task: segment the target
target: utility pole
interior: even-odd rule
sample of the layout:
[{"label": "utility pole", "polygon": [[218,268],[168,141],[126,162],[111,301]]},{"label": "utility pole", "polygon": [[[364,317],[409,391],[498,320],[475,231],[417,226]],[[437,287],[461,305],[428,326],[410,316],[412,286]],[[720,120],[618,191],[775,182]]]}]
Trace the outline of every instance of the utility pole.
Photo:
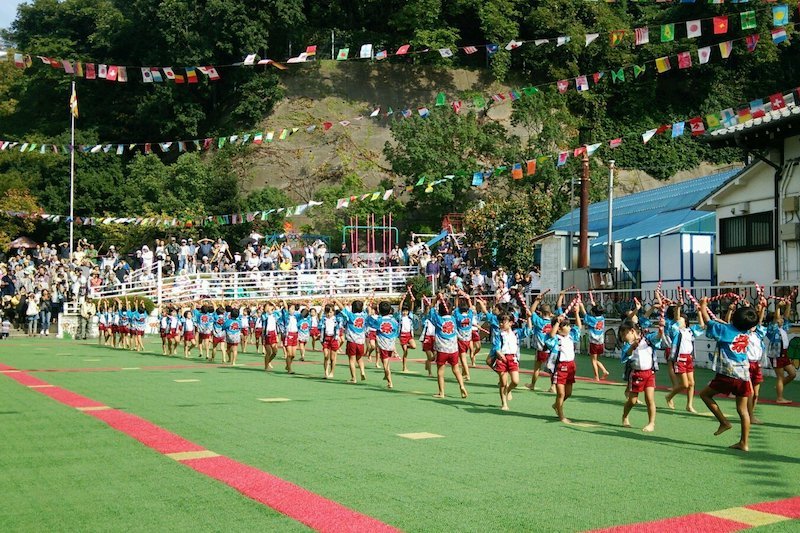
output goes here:
[{"label": "utility pole", "polygon": [[608,218],[607,241],[607,266],[609,269],[614,267],[614,252],[613,229],[613,190],[614,182],[615,160],[609,160],[609,173],[608,196]]},{"label": "utility pole", "polygon": [[580,192],[580,217],[579,240],[578,263],[578,268],[589,268],[588,233],[589,185],[590,185],[589,162],[588,154],[584,152],[582,160],[582,174]]}]

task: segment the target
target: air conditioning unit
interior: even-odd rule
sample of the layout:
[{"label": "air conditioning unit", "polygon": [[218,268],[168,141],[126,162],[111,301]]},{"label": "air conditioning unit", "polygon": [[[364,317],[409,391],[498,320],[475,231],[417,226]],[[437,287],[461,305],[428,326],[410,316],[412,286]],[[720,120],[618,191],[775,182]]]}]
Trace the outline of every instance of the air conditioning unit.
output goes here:
[{"label": "air conditioning unit", "polygon": [[780,239],[783,241],[795,241],[800,240],[800,223],[793,222],[789,223],[781,224],[780,229]]}]

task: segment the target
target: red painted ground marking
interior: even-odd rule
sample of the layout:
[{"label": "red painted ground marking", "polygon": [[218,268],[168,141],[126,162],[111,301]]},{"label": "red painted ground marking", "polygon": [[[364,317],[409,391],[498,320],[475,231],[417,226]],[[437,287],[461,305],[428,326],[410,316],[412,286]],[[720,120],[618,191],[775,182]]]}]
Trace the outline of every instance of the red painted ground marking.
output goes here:
[{"label": "red painted ground marking", "polygon": [[333,532],[352,531],[379,532],[397,531],[396,529],[375,519],[353,511],[331,500],[321,497],[285,480],[222,456],[210,458],[196,459],[183,461],[187,466],[234,488],[243,494],[319,531]]},{"label": "red painted ground marking", "polygon": [[204,448],[147,421],[137,416],[114,409],[102,411],[92,411],[85,413],[101,420],[113,428],[141,442],[145,445],[163,454],[204,450]]},{"label": "red painted ground marking", "polygon": [[789,499],[744,506],[747,508],[759,511],[788,517],[800,520],[800,497],[787,498]]},{"label": "red painted ground marking", "polygon": [[[666,531],[692,533],[698,532],[723,533],[743,530],[755,527],[750,524],[720,517],[705,513],[697,513],[689,515],[648,522],[637,523],[596,530],[593,530],[589,533],[660,533]],[[791,519],[800,519],[800,496],[786,499],[749,505],[730,509],[735,517],[737,509],[749,509]],[[747,519],[745,514],[741,519]]]},{"label": "red painted ground marking", "polygon": [[23,372],[12,372],[12,373],[4,374],[23,385],[29,386],[34,385],[44,385],[48,383],[28,374]]},{"label": "red painted ground marking", "polygon": [[747,524],[724,519],[701,513],[649,522],[619,526],[604,529],[592,530],[592,533],[661,533],[665,532],[676,533],[728,533],[750,528]]},{"label": "red painted ground marking", "polygon": [[50,388],[32,389],[55,400],[68,406],[77,408],[82,407],[99,407],[105,405],[101,403],[85,397],[68,390],[58,387],[48,387]]},{"label": "red painted ground marking", "polygon": [[[223,482],[248,497],[272,508],[318,531],[327,532],[395,532],[399,530],[381,522],[270,474],[223,456],[183,460],[179,461],[196,471]],[[88,415],[101,420],[113,428],[139,441],[162,454],[206,451],[202,447],[132,414],[109,408],[105,410],[83,412]],[[82,408],[105,405],[67,390],[56,387],[31,389],[72,407]],[[16,372],[6,375],[21,383],[32,377],[24,372]],[[3,370],[17,370],[6,366]],[[42,384],[48,383],[38,380]]]}]

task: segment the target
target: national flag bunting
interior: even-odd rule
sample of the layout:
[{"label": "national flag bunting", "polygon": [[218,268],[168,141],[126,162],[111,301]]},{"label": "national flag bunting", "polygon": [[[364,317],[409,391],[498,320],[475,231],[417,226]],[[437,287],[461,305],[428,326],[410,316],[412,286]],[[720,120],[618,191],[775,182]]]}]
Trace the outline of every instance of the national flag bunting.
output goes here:
[{"label": "national flag bunting", "polygon": [[691,68],[692,64],[692,58],[690,52],[681,52],[677,54],[678,62],[678,68],[680,69]]},{"label": "national flag bunting", "polygon": [[776,28],[771,30],[772,39],[774,44],[779,44],[787,40],[787,34],[785,28]]},{"label": "national flag bunting", "polygon": [[675,35],[674,26],[674,22],[669,24],[665,24],[661,26],[661,42],[669,42],[674,41]]},{"label": "national flag bunting", "polygon": [[671,69],[671,65],[668,57],[660,57],[655,60],[655,62],[658,73],[663,73]]},{"label": "national flag bunting", "polygon": [[464,54],[465,52],[468,56],[477,52],[477,48],[474,46],[467,46],[463,48]]},{"label": "national flag bunting", "polygon": [[701,117],[694,117],[688,121],[690,126],[691,134],[692,136],[696,136],[701,135],[705,133],[705,126],[703,121]]},{"label": "national flag bunting", "polygon": [[522,165],[520,163],[516,163],[512,165],[512,170],[511,174],[513,179],[516,180],[522,179],[523,177]]},{"label": "national flag bunting", "polygon": [[719,34],[723,34],[727,33],[728,29],[728,19],[727,15],[713,17],[713,25],[714,29],[713,33],[717,35]]},{"label": "national flag bunting", "polygon": [[340,61],[347,60],[348,58],[349,52],[349,48],[343,48],[339,50],[337,55],[336,60]]},{"label": "national flag bunting", "polygon": [[699,20],[691,20],[686,22],[686,28],[687,38],[696,38],[702,36],[701,21]]},{"label": "national flag bunting", "polygon": [[635,28],[635,45],[643,45],[649,43],[649,28],[645,26],[646,27]]},{"label": "national flag bunting", "polygon": [[625,34],[625,30],[615,30],[610,32],[610,46],[614,47],[618,45],[623,39]]},{"label": "national flag bunting", "polygon": [[698,54],[698,58],[699,64],[704,64],[709,62],[711,50],[709,46],[705,46],[707,47],[698,48],[697,52]]},{"label": "national flag bunting", "polygon": [[757,24],[756,18],[755,11],[751,10],[749,11],[745,11],[740,13],[740,17],[741,29],[743,30],[756,28]]},{"label": "national flag bunting", "polygon": [[754,52],[760,39],[760,34],[756,33],[757,34],[752,34],[745,37],[746,45],[748,52]]},{"label": "national flag bunting", "polygon": [[788,5],[784,4],[773,6],[772,10],[773,16],[773,26],[785,26],[788,22],[789,18]]}]

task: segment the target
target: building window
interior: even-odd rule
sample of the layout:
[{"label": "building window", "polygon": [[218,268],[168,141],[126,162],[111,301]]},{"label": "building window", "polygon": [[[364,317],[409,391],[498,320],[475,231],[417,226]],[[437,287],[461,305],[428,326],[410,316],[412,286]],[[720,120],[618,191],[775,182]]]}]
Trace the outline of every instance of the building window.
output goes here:
[{"label": "building window", "polygon": [[740,253],[754,251],[773,250],[773,212],[762,212],[742,216],[720,219],[720,253]]}]

